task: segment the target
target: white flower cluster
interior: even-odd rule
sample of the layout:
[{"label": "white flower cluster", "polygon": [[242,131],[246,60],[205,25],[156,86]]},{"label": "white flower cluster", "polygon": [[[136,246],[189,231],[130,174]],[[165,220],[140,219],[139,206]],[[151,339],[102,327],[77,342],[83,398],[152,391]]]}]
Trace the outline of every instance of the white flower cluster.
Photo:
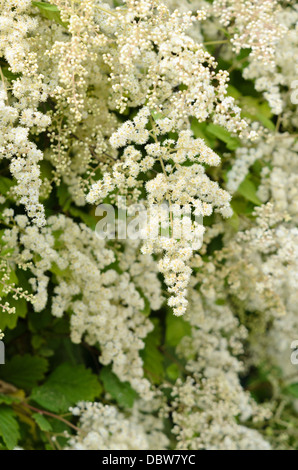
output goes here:
[{"label": "white flower cluster", "polygon": [[169,442],[164,433],[162,420],[153,416],[154,415],[141,412],[141,404],[136,404],[131,412],[129,416],[119,411],[116,407],[99,403],[82,402],[71,410],[74,416],[80,416],[80,430],[77,435],[69,440],[68,446],[68,450],[155,450],[163,450],[167,448]]},{"label": "white flower cluster", "polygon": [[234,193],[247,174],[250,168],[257,160],[262,162],[261,179],[257,194],[261,201],[265,204],[270,198],[278,212],[286,212],[292,217],[295,222],[298,220],[298,165],[297,161],[298,149],[297,140],[288,133],[271,133],[261,138],[256,144],[238,148],[235,153],[236,157],[233,165],[227,176],[227,188],[230,193]]},{"label": "white flower cluster", "polygon": [[231,169],[228,173],[227,177],[228,179],[226,187],[230,194],[235,193],[239,186],[245,178],[249,171],[250,167],[258,160],[263,157],[262,149],[258,146],[249,146],[244,147],[240,147],[236,149],[235,154],[235,161]]},{"label": "white flower cluster", "polygon": [[37,20],[26,13],[31,4],[30,0],[13,1],[9,0],[4,0],[1,5],[0,26],[1,33],[0,40],[0,56],[4,57],[8,64],[7,72],[17,75],[13,83],[10,98],[7,92],[8,82],[2,70],[0,76],[0,159],[6,158],[10,159],[10,169],[18,184],[15,191],[21,203],[25,205],[28,214],[35,221],[38,226],[42,226],[45,222],[43,206],[39,203],[39,189],[41,185],[39,163],[43,157],[42,153],[28,136],[32,127],[35,133],[43,132],[50,122],[49,116],[45,115],[38,110],[39,103],[47,100],[47,87],[43,82],[44,76],[38,72],[37,54],[32,50],[28,36],[37,28]]},{"label": "white flower cluster", "polygon": [[59,7],[64,26],[50,22],[42,22],[36,35],[38,43],[39,66],[43,74],[47,77],[50,87],[49,95],[56,105],[49,112],[53,123],[48,129],[48,134],[51,144],[46,150],[45,157],[52,165],[53,181],[59,185],[61,181],[65,184],[76,205],[81,206],[86,204],[85,193],[90,184],[90,179],[94,177],[97,169],[108,167],[115,162],[116,155],[109,144],[108,139],[117,126],[116,116],[109,109],[107,99],[111,92],[111,88],[108,78],[107,68],[103,63],[103,55],[112,47],[110,33],[106,30],[109,17],[113,15],[105,12],[110,11],[105,4],[102,11],[99,2],[92,0],[85,0],[81,2],[58,1],[54,3]]},{"label": "white flower cluster", "polygon": [[[193,252],[201,247],[204,226],[196,220],[192,220],[192,216],[201,217],[211,215],[214,209],[225,217],[232,216],[232,211],[229,205],[231,197],[206,175],[204,165],[217,166],[220,162],[219,156],[206,145],[203,139],[195,139],[190,130],[180,130],[177,141],[167,138],[163,143],[158,138],[175,129],[175,121],[169,118],[154,120],[150,115],[150,109],[144,106],[133,121],[126,121],[111,138],[112,145],[118,148],[126,145],[123,156],[123,160],[113,166],[112,173],[105,173],[102,179],[93,185],[87,197],[87,202],[94,203],[101,201],[117,188],[119,194],[131,197],[134,201],[138,200],[142,183],[139,176],[152,170],[158,165],[161,171],[146,183],[147,203],[151,211],[150,221],[145,229],[142,252],[146,254],[163,251],[166,256],[159,262],[159,269],[164,274],[166,283],[172,296],[169,300],[169,305],[174,308],[174,314],[179,316],[185,312],[187,304],[186,295],[191,270],[188,265]],[[146,153],[144,158],[140,152],[132,143],[144,145]],[[159,234],[159,223],[164,230],[168,229],[172,236],[168,237]],[[168,205],[170,214],[162,206],[165,201]],[[175,233],[179,233],[179,237],[175,237]]]},{"label": "white flower cluster", "polygon": [[[216,255],[214,263],[201,264],[196,276],[196,281],[200,284],[200,293],[213,302],[219,299],[234,310],[250,331],[249,343],[251,360],[253,364],[265,363],[279,368],[283,376],[288,382],[295,381],[296,376],[295,367],[291,363],[289,356],[291,342],[296,339],[297,326],[298,258],[298,231],[288,216],[277,212],[273,204],[269,203],[256,209],[255,213],[256,219],[254,225],[246,228],[233,237],[226,237],[226,244]],[[223,228],[222,226],[210,233],[211,238],[218,235]],[[244,312],[250,312],[249,316]],[[207,230],[206,241],[208,237]]]},{"label": "white flower cluster", "polygon": [[297,90],[296,82],[298,74],[298,36],[297,32],[298,24],[298,10],[297,5],[289,6],[281,11],[277,11],[277,20],[281,26],[288,31],[277,41],[275,49],[274,59],[271,63],[265,64],[261,64],[257,58],[249,57],[249,66],[244,69],[244,77],[247,79],[254,79],[256,89],[264,94],[274,114],[280,114],[286,110],[282,118],[283,121],[292,121],[292,123],[297,125],[297,102],[293,103],[292,96]]},{"label": "white flower cluster", "polygon": [[[24,299],[28,302],[34,303],[34,297],[21,287],[17,287],[15,282],[12,281],[12,271],[10,263],[6,260],[2,259],[0,263],[0,275],[1,277],[0,282],[1,294],[1,298],[5,298],[9,294],[11,294],[13,299],[17,300],[18,299]],[[3,312],[10,314],[16,314],[16,307],[11,307],[9,302],[5,300],[5,303],[0,303],[0,306]]]},{"label": "white flower cluster", "polygon": [[189,116],[194,116],[200,121],[205,121],[211,114],[215,122],[226,127],[232,132],[245,130],[246,124],[240,117],[240,110],[236,107],[232,98],[227,96],[227,88],[228,74],[224,71],[215,72],[216,64],[215,60],[204,48],[202,44],[198,44],[186,34],[187,30],[197,19],[201,20],[205,18],[205,11],[200,11],[194,16],[190,10],[183,14],[177,9],[171,14],[164,4],[156,0],[141,0],[137,2],[133,0],[126,0],[126,12],[119,15],[120,28],[115,32],[116,40],[116,49],[105,55],[104,60],[111,68],[110,78],[112,83],[112,104],[118,109],[124,111],[127,106],[134,107],[146,104],[152,110],[162,110],[166,116],[179,121],[179,127],[184,122],[188,121]]},{"label": "white flower cluster", "polygon": [[186,336],[178,347],[178,353],[187,360],[186,368],[191,374],[184,383],[179,378],[172,392],[173,400],[171,404],[174,424],[173,432],[177,435],[178,443],[178,449],[233,450],[270,450],[270,445],[259,433],[245,426],[245,422],[252,420],[262,420],[270,415],[266,409],[258,409],[249,395],[243,389],[240,383],[238,375],[243,367],[236,356],[243,352],[242,342],[247,336],[246,329],[240,325],[227,305],[215,305],[212,299],[206,298],[193,289],[190,298],[190,307],[187,316],[192,326],[191,338]]},{"label": "white flower cluster", "polygon": [[[55,274],[57,281],[51,306],[53,316],[62,317],[66,312],[70,313],[71,336],[72,342],[79,343],[83,338],[90,345],[100,345],[101,352],[100,363],[107,365],[112,363],[114,373],[123,381],[128,381],[145,398],[151,398],[150,383],[143,376],[143,364],[139,352],[144,346],[144,339],[154,326],[142,312],[145,307],[144,295],[148,300],[153,308],[160,308],[162,301],[160,283],[157,278],[156,265],[150,256],[138,257],[136,246],[119,255],[121,262],[118,271],[108,267],[116,261],[115,253],[96,237],[95,233],[82,224],[79,226],[63,215],[48,218],[48,226],[39,231],[36,226],[30,226],[27,221],[17,219],[14,228],[6,230],[3,237],[9,247],[15,248],[14,259],[16,263],[31,262],[30,270],[34,276],[31,280],[34,295],[34,308],[36,312],[43,311],[48,301],[48,294],[49,270]],[[140,285],[143,295],[139,293]]]},{"label": "white flower cluster", "polygon": [[270,204],[257,209],[257,226],[240,234],[239,238],[240,244],[245,244],[250,253],[250,259],[254,257],[256,266],[256,261],[259,256],[258,269],[265,277],[264,281],[257,282],[256,287],[260,296],[264,295],[267,287],[272,291],[271,298],[275,293],[282,309],[279,315],[274,315],[273,324],[264,337],[257,340],[254,347],[258,357],[280,368],[284,377],[290,382],[295,380],[296,375],[295,367],[288,358],[289,354],[289,345],[296,339],[298,326],[297,317],[298,287],[298,229],[290,223],[290,218],[286,217],[287,223],[278,215],[275,208]]},{"label": "white flower cluster", "polygon": [[221,24],[227,27],[228,32],[232,35],[231,40],[233,46],[233,50],[238,54],[243,49],[251,49],[251,57],[255,60],[263,64],[274,63],[274,58],[275,48],[280,38],[284,36],[286,29],[278,20],[278,13],[280,10],[280,6],[277,0],[215,0],[212,4],[212,13],[218,17]]},{"label": "white flower cluster", "polygon": [[266,202],[269,198],[273,202],[277,211],[281,212],[286,211],[292,218],[295,223],[298,219],[298,165],[297,161],[298,151],[298,145],[297,140],[288,134],[276,134],[273,138],[266,142],[261,142],[258,148],[262,154],[262,159],[266,164],[261,173],[261,183],[258,189],[258,195],[262,202]]},{"label": "white flower cluster", "polygon": [[[119,410],[107,392],[104,399],[110,404],[82,402],[71,410],[80,430],[68,439],[68,450],[135,450],[171,448],[197,450],[268,450],[282,443],[283,409],[298,405],[284,387],[297,383],[297,373],[290,361],[290,341],[297,339],[298,267],[298,220],[297,109],[295,84],[298,70],[297,8],[291,0],[180,0],[79,0],[49,0],[38,7],[29,0],[0,0],[0,184],[1,188],[0,307],[4,314],[15,314],[7,299],[24,299],[34,305],[31,314],[41,315],[48,308],[55,317],[69,320],[71,341],[97,350],[100,366],[110,366],[121,382],[128,382],[139,396],[132,409]],[[146,227],[140,227],[141,240],[101,240],[82,220],[94,227],[94,208],[86,206],[108,201],[117,206],[119,196],[125,197],[131,218],[135,203],[144,205],[149,214]],[[245,120],[235,100],[228,93],[229,73],[217,66],[229,61],[232,80],[242,74],[240,87],[252,87],[267,100],[274,115],[266,130]],[[245,379],[263,364],[271,368],[272,401],[256,405]],[[261,205],[253,209],[251,195],[236,190],[251,170],[256,185],[253,202]],[[145,369],[149,361],[157,362],[155,355],[163,358],[161,379]],[[12,273],[24,269],[33,294],[18,285]],[[177,326],[174,333],[180,336],[180,326],[189,332],[173,346],[168,338],[170,321]],[[226,154],[222,147],[235,136],[242,138],[234,154]],[[56,8],[53,15],[41,15],[44,4]],[[288,422],[289,448],[292,444],[293,423]],[[159,325],[162,339],[154,344]],[[8,184],[9,169],[16,184]]]},{"label": "white flower cluster", "polygon": [[[233,133],[244,134],[247,124],[240,116],[240,109],[236,106],[232,97],[227,96],[228,74],[224,71],[215,72],[216,62],[204,49],[185,33],[197,18],[190,12],[181,13],[178,9],[171,13],[161,2],[142,0],[138,2],[127,1],[125,13],[119,12],[117,20],[122,25],[115,33],[116,49],[104,55],[104,59],[111,69],[110,79],[112,85],[111,106],[123,112],[127,107],[142,107],[132,122],[128,120],[111,136],[110,143],[116,149],[124,147],[122,160],[113,165],[111,172],[105,172],[100,180],[92,185],[87,198],[88,203],[101,202],[109,194],[112,198],[115,191],[137,202],[142,195],[143,177],[158,171],[157,175],[146,182],[147,203],[154,207],[145,242],[142,249],[144,253],[165,251],[167,255],[159,264],[160,271],[164,274],[172,296],[169,301],[176,315],[183,315],[187,305],[186,295],[190,272],[188,262],[192,255],[192,250],[200,247],[204,230],[202,224],[192,220],[193,216],[203,217],[211,214],[214,209],[226,217],[232,216],[232,212],[229,206],[230,196],[206,175],[204,165],[217,166],[221,160],[206,144],[203,139],[194,139],[189,129],[189,117],[193,116],[200,122],[209,119]],[[161,236],[153,243],[150,236],[158,228],[160,221],[163,229],[169,228],[172,233],[178,228],[184,233],[178,240]],[[164,202],[168,203],[171,214],[170,222],[165,220],[165,214],[160,206]],[[179,138],[162,140],[169,132],[177,132]],[[174,210],[183,212],[183,224],[179,219],[179,214],[173,214]],[[145,148],[145,156],[135,147],[132,143]],[[198,12],[198,18],[203,19],[206,14]]]}]

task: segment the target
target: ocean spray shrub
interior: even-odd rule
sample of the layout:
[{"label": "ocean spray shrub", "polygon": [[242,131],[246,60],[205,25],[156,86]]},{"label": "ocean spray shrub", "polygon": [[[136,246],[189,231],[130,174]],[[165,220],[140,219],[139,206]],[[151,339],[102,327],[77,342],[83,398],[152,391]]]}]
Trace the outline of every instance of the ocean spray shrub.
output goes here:
[{"label": "ocean spray shrub", "polygon": [[[297,449],[297,366],[291,363],[291,346],[298,336],[297,303],[297,237],[297,104],[294,97],[297,66],[297,7],[292,1],[176,0],[128,0],[124,1],[76,0],[0,0],[0,257],[0,338],[5,344],[6,364],[0,366],[0,449],[105,449],[167,449],[214,450]],[[137,207],[141,207],[151,215],[140,237],[98,237],[96,207],[101,204],[110,205],[119,221],[124,200],[128,218],[137,228]]]}]

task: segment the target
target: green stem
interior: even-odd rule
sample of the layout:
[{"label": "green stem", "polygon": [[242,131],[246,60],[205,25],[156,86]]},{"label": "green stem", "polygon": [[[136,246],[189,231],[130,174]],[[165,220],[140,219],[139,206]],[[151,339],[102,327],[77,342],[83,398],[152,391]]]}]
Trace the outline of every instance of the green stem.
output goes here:
[{"label": "green stem", "polygon": [[216,41],[204,42],[203,45],[212,45],[223,44],[228,43],[231,41],[227,40],[220,40]]},{"label": "green stem", "polygon": [[22,405],[39,414],[51,417],[58,420],[62,422],[77,432],[81,431],[79,430],[81,429],[74,425],[69,421],[60,416],[53,413],[47,411],[41,410],[25,402],[22,402]]}]

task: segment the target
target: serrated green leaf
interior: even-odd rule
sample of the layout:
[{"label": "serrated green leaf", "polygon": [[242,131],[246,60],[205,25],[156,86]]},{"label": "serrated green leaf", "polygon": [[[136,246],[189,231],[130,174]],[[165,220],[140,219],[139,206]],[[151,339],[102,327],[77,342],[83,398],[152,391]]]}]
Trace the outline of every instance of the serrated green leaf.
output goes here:
[{"label": "serrated green leaf", "polygon": [[121,382],[116,375],[112,372],[110,367],[104,367],[101,371],[100,375],[100,379],[101,379],[104,385],[105,391],[111,395],[113,399],[115,399],[120,406],[131,408],[133,405],[135,400],[138,396],[136,392],[132,389],[131,385],[127,382]]},{"label": "serrated green leaf", "polygon": [[14,411],[10,408],[4,406],[0,406],[0,434],[8,450],[13,450],[17,444],[20,437],[19,430],[19,426],[17,421],[15,415]]},{"label": "serrated green leaf", "polygon": [[50,376],[44,384],[32,391],[31,398],[33,400],[41,406],[46,409],[56,413],[60,413],[67,412],[70,407],[81,401],[92,401],[100,394],[101,390],[97,377],[88,369],[81,365],[74,366],[67,363],[59,366]]},{"label": "serrated green leaf", "polygon": [[32,417],[37,424],[41,431],[48,432],[52,431],[52,427],[50,423],[42,414],[38,413],[34,413],[32,416]]},{"label": "serrated green leaf", "polygon": [[46,359],[39,357],[32,356],[28,354],[23,356],[15,356],[0,369],[0,378],[7,382],[12,384],[19,388],[29,390],[35,386],[36,386],[39,381],[43,380],[46,371],[48,366],[48,363]]}]

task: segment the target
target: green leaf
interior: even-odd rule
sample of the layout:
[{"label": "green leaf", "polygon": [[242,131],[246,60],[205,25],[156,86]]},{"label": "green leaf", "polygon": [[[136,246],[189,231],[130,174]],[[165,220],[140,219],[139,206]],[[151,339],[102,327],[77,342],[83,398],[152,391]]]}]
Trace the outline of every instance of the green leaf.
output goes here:
[{"label": "green leaf", "polygon": [[150,315],[151,311],[151,306],[149,301],[145,295],[144,294],[142,290],[143,289],[137,288],[138,291],[140,295],[144,301],[144,309],[140,311],[146,316],[148,317]]},{"label": "green leaf", "polygon": [[143,314],[148,317],[150,315],[151,311],[151,305],[149,301],[146,296],[142,297],[144,298],[145,306],[143,310],[142,311]]},{"label": "green leaf", "polygon": [[228,149],[232,151],[237,149],[240,145],[241,143],[239,139],[235,137],[232,137],[230,133],[225,129],[217,125],[213,124],[209,124],[206,128],[206,131],[210,134],[214,136],[225,143]]},{"label": "green leaf", "polygon": [[263,101],[258,98],[253,97],[249,96],[244,96],[240,98],[240,105],[242,109],[242,116],[250,119],[253,121],[259,121],[266,127],[271,130],[275,130],[275,125],[271,120],[272,116],[272,112],[268,103]]},{"label": "green leaf", "polygon": [[181,317],[174,316],[170,310],[167,314],[166,323],[166,343],[168,346],[175,347],[180,343],[181,339],[185,336],[191,336],[191,328],[190,324]]},{"label": "green leaf", "polygon": [[89,214],[89,213],[72,206],[73,207],[69,207],[69,210],[70,214],[81,219],[86,225],[93,229],[95,229],[96,224],[97,222],[95,217]]},{"label": "green leaf", "polygon": [[40,1],[41,2],[35,1],[34,2],[33,0],[32,5],[36,6],[42,10],[50,12],[59,12],[58,6],[50,4],[49,3]]},{"label": "green leaf", "polygon": [[216,140],[213,135],[208,135],[206,131],[207,125],[205,122],[198,122],[198,120],[194,118],[191,121],[191,129],[195,137],[198,138],[204,139],[207,145],[208,145],[212,148],[214,148],[216,141]]},{"label": "green leaf", "polygon": [[69,434],[69,427],[67,424],[56,419],[51,420],[52,431],[56,436],[57,442],[60,446],[62,448],[66,447],[69,438],[65,437],[64,437],[66,433]]},{"label": "green leaf", "polygon": [[58,188],[57,193],[59,204],[62,208],[65,212],[66,211],[69,209],[71,202],[71,197],[68,191],[67,185],[65,183],[61,183],[59,187]]},{"label": "green leaf", "polygon": [[221,306],[226,305],[226,299],[222,298],[220,298],[216,300],[215,303],[216,305]]},{"label": "green leaf", "polygon": [[153,111],[151,111],[151,116],[153,117],[154,121],[156,121],[164,119],[165,117],[161,112]]},{"label": "green leaf", "polygon": [[13,329],[16,327],[19,318],[25,318],[27,314],[28,308],[26,300],[22,298],[16,299],[13,298],[12,294],[9,294],[5,300],[9,303],[10,307],[15,307],[15,314],[10,314],[4,311],[0,313],[0,328],[3,332],[6,328]]},{"label": "green leaf", "polygon": [[2,176],[0,178],[0,193],[5,195],[10,189],[14,184],[14,182],[12,179]]},{"label": "green leaf", "polygon": [[247,216],[251,214],[254,210],[254,205],[249,201],[241,197],[234,196],[231,202],[231,205],[235,214],[239,215],[243,214]]},{"label": "green leaf", "polygon": [[48,420],[41,414],[40,413],[36,413],[32,415],[32,417],[37,424],[41,430],[41,431],[48,432],[52,431],[52,427]]},{"label": "green leaf", "polygon": [[61,270],[55,262],[54,262],[51,267],[50,270],[52,273],[59,277],[68,278],[71,276],[71,270],[68,266],[66,269]]},{"label": "green leaf", "polygon": [[41,173],[41,178],[51,180],[53,176],[53,167],[50,162],[46,160],[42,160],[39,164]]},{"label": "green leaf", "polygon": [[179,368],[177,364],[174,363],[167,367],[166,371],[168,378],[174,382],[180,377],[180,372]]},{"label": "green leaf", "polygon": [[54,21],[63,26],[64,26],[66,29],[68,25],[61,20],[60,12],[57,6],[48,3],[42,2],[32,1],[32,5],[37,7],[39,9],[41,14],[46,18]]},{"label": "green leaf", "polygon": [[234,230],[234,231],[238,232],[240,223],[239,217],[237,213],[235,212],[234,211],[232,218],[231,216],[228,220],[227,218],[227,224],[231,226]]},{"label": "green leaf", "polygon": [[18,401],[18,399],[2,393],[0,393],[0,404],[5,404],[9,405],[13,403]]},{"label": "green leaf", "polygon": [[256,205],[261,205],[262,203],[258,197],[257,196],[257,189],[254,184],[249,178],[250,177],[246,177],[244,181],[242,182],[238,188],[237,192],[242,196],[249,201],[250,201]]},{"label": "green leaf", "polygon": [[127,382],[121,382],[116,375],[112,372],[110,367],[104,367],[100,373],[100,378],[104,385],[105,391],[111,395],[113,399],[115,399],[120,406],[131,408],[133,405],[135,400],[138,396],[136,392],[132,389],[131,385]]},{"label": "green leaf", "polygon": [[229,85],[227,91],[230,96],[231,96],[235,99],[237,99],[241,98],[242,95],[241,94],[237,88],[233,87],[235,86]]},{"label": "green leaf", "polygon": [[288,393],[298,399],[298,383],[294,383],[294,384],[289,385],[286,390],[287,392]]},{"label": "green leaf", "polygon": [[160,348],[162,341],[162,332],[161,328],[160,323],[156,321],[154,330],[148,335],[145,341],[145,347],[141,354],[144,364],[144,369],[145,373],[154,384],[160,384],[164,377],[164,357],[162,353],[159,348]]},{"label": "green leaf", "polygon": [[32,312],[32,311],[28,313],[28,322],[29,330],[34,333],[39,333],[37,334],[41,336],[40,332],[49,328],[52,324],[54,320],[53,316],[52,316],[50,308],[45,308],[42,313],[34,312]]},{"label": "green leaf", "polygon": [[10,408],[4,406],[0,406],[0,436],[2,437],[5,444],[9,450],[13,450],[17,444],[20,437],[19,430],[19,426],[17,421],[15,415],[14,411]]},{"label": "green leaf", "polygon": [[0,372],[0,377],[5,381],[14,385],[19,388],[22,388],[28,390],[36,386],[38,382],[44,379],[44,376],[48,366],[48,363],[46,359],[39,357],[32,356],[28,354],[22,356],[14,356],[5,366],[1,367]]},{"label": "green leaf", "polygon": [[[7,285],[14,284],[18,285],[18,279],[16,274],[15,271],[11,270],[10,270],[9,274],[9,278],[6,282],[5,280],[5,284],[0,283],[0,297],[5,297],[9,294],[7,293],[3,293],[4,290]],[[4,255],[3,250],[1,253],[2,257]]]},{"label": "green leaf", "polygon": [[20,77],[21,75],[20,73],[16,74],[12,73],[9,69],[9,67],[1,67],[4,77],[10,82]]},{"label": "green leaf", "polygon": [[90,370],[81,365],[74,366],[67,363],[59,366],[50,376],[44,384],[32,391],[31,399],[46,409],[56,413],[60,413],[67,412],[70,407],[81,401],[92,401],[101,393],[101,388],[96,376],[92,374]]}]

